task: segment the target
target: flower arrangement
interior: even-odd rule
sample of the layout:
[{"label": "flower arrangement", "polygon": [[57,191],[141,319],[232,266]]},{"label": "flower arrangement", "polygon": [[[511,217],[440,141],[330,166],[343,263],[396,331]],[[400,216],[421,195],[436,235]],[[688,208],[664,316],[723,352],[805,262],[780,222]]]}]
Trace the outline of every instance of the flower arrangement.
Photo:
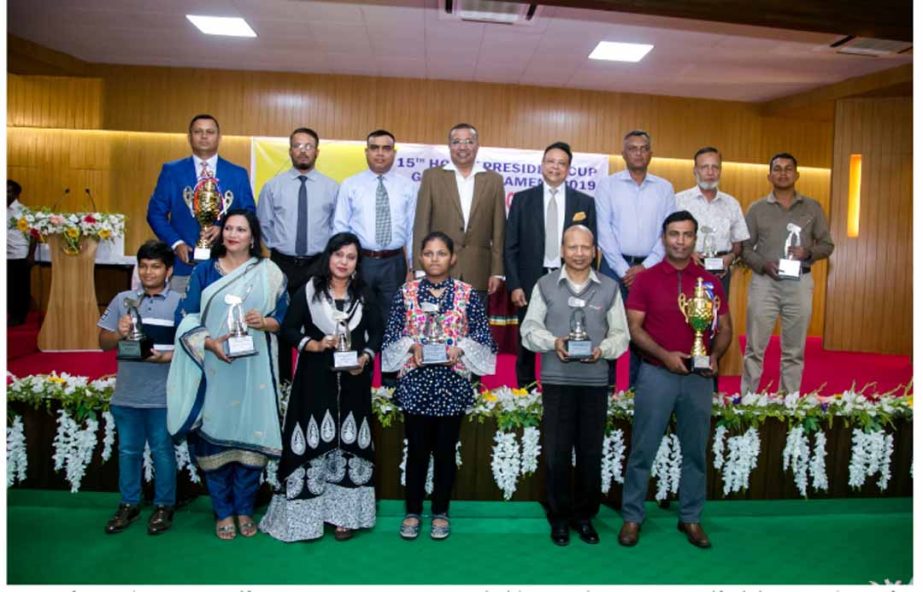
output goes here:
[{"label": "flower arrangement", "polygon": [[65,243],[63,247],[64,252],[70,255],[77,255],[80,250],[80,240],[86,238],[94,240],[109,240],[124,235],[125,229],[125,216],[121,214],[114,214],[98,212],[74,212],[70,213],[54,212],[47,208],[32,210],[25,208],[20,216],[12,218],[8,221],[9,229],[15,229],[43,243],[49,235],[61,235]]}]

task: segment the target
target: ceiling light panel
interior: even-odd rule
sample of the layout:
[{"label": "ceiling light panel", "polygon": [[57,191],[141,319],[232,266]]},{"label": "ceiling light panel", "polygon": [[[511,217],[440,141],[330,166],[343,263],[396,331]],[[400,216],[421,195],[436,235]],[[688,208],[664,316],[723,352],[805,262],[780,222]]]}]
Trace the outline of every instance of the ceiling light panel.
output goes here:
[{"label": "ceiling light panel", "polygon": [[217,35],[239,37],[257,37],[255,32],[243,18],[235,17],[221,17],[197,15],[186,15],[186,18],[196,26],[202,33],[210,35]]},{"label": "ceiling light panel", "polygon": [[627,62],[638,62],[642,59],[653,49],[653,45],[616,42],[601,41],[589,56],[590,59],[599,60]]}]

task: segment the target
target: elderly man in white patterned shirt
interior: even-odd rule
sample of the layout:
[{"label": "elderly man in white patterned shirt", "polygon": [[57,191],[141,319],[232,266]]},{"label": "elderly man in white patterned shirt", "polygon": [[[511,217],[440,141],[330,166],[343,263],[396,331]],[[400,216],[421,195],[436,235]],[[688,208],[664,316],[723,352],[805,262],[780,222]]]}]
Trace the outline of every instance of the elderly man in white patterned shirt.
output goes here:
[{"label": "elderly man in white patterned shirt", "polygon": [[725,294],[729,296],[731,276],[731,264],[741,251],[742,242],[750,237],[741,206],[733,196],[718,190],[721,172],[721,155],[718,149],[709,146],[701,148],[695,153],[693,170],[696,181],[696,186],[676,194],[677,210],[688,210],[696,219],[699,225],[696,246],[693,258],[696,264],[704,267],[721,278]]}]

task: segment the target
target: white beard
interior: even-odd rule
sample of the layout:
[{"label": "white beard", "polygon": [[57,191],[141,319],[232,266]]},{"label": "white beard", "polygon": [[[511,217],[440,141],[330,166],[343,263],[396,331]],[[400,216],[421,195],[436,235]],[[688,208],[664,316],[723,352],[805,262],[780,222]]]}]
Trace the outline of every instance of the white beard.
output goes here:
[{"label": "white beard", "polygon": [[701,190],[714,190],[718,188],[720,181],[706,182],[701,180],[698,174],[695,174],[697,185]]}]

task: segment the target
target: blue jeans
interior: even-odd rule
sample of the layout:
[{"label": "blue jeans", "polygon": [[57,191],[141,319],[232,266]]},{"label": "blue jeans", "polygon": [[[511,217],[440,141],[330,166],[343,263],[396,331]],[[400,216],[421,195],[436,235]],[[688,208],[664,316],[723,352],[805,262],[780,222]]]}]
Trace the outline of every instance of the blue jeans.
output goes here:
[{"label": "blue jeans", "polygon": [[171,506],[175,505],[176,493],[176,462],[173,442],[166,428],[166,408],[140,408],[112,405],[110,410],[115,420],[118,436],[119,464],[119,486],[122,503],[137,505],[141,500],[142,461],[145,442],[149,443],[155,474],[155,505]]},{"label": "blue jeans", "polygon": [[264,469],[247,466],[237,462],[230,462],[217,469],[205,472],[206,481],[216,517],[220,520],[236,515],[253,516],[255,500],[260,484],[260,478]]}]

